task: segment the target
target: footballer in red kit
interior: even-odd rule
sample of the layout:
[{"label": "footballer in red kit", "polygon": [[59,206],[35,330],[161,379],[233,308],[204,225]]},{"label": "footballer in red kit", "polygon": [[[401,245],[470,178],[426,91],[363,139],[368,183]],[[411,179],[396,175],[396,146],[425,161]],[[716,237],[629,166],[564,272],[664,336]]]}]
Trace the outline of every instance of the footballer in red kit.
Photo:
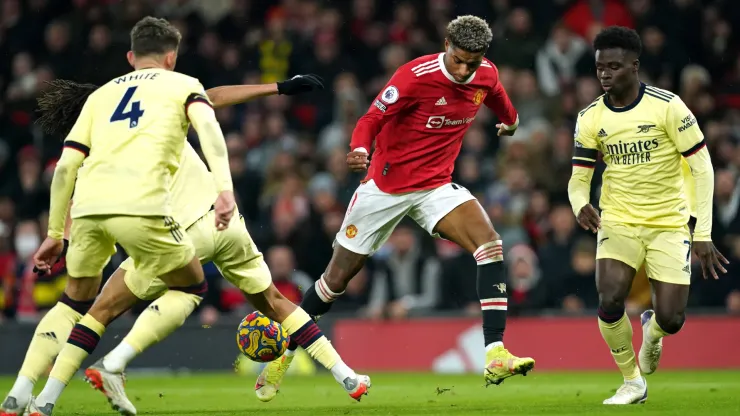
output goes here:
[{"label": "footballer in red kit", "polygon": [[[497,135],[513,135],[519,123],[518,115],[501,83],[495,65],[484,57],[492,39],[491,29],[483,19],[473,16],[460,16],[448,24],[444,52],[420,57],[400,67],[373,102],[365,115],[358,121],[352,136],[347,162],[351,170],[358,172],[368,170],[366,178],[357,189],[348,207],[342,227],[336,236],[333,255],[323,275],[306,293],[301,305],[315,320],[329,311],[333,302],[344,293],[348,283],[363,267],[367,259],[387,241],[394,229],[404,217],[409,216],[432,235],[453,241],[472,254],[477,262],[477,290],[481,304],[486,357],[483,374],[487,384],[497,384],[514,375],[524,375],[534,368],[534,359],[516,357],[503,347],[508,300],[502,241],[477,199],[465,187],[452,183],[451,175],[466,132],[483,104],[488,107],[500,118]],[[258,397],[265,402],[273,398],[293,358],[297,346],[292,342],[284,357],[268,364],[258,378]],[[368,160],[374,144],[371,164]]]}]

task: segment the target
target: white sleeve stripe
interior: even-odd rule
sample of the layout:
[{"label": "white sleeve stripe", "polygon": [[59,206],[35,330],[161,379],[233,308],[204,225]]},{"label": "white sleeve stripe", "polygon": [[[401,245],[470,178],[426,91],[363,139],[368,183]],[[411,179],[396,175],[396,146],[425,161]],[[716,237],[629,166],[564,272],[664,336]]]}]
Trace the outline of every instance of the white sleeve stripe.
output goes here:
[{"label": "white sleeve stripe", "polygon": [[514,124],[510,126],[502,123],[504,127],[504,129],[509,131],[514,130],[518,127],[519,123],[519,117],[517,113],[517,117],[516,120]]},{"label": "white sleeve stripe", "polygon": [[438,60],[436,57],[435,58],[431,60],[424,63],[418,65],[412,68],[412,71],[416,71],[424,67],[437,62]]},{"label": "white sleeve stripe", "polygon": [[430,69],[416,73],[417,78],[418,77],[425,74],[430,73],[441,70],[440,66],[437,65],[437,66],[429,68]]}]

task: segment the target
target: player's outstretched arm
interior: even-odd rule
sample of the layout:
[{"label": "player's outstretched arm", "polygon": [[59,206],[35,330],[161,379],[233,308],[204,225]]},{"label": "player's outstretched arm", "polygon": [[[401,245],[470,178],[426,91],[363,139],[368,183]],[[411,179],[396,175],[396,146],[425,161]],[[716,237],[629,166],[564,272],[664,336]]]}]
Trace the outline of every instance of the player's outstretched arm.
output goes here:
[{"label": "player's outstretched arm", "polygon": [[199,137],[202,151],[212,172],[219,196],[215,203],[216,225],[219,230],[227,229],[236,206],[233,194],[233,185],[228,160],[228,154],[224,137],[211,104],[202,94],[193,93],[187,98],[186,105],[187,115]]},{"label": "player's outstretched arm", "polygon": [[324,89],[323,79],[317,75],[311,74],[305,75],[298,75],[288,80],[276,83],[255,85],[234,85],[215,87],[206,91],[207,96],[215,108],[219,108],[243,103],[256,98],[278,94],[283,95],[296,95],[313,91]]}]

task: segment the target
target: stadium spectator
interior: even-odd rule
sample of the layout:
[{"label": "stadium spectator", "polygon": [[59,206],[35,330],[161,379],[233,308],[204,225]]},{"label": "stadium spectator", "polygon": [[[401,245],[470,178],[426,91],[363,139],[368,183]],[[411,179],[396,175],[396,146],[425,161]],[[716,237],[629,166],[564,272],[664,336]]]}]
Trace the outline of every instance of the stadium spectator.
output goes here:
[{"label": "stadium spectator", "polygon": [[393,232],[389,240],[390,252],[383,260],[378,262],[373,280],[373,286],[368,305],[368,314],[372,317],[376,318],[385,314],[392,319],[402,319],[412,314],[417,314],[430,311],[438,305],[441,295],[441,282],[442,270],[438,259],[423,252],[414,229],[406,223],[400,223]]},{"label": "stadium spectator", "polygon": [[[678,92],[697,117],[706,137],[717,171],[714,242],[731,257],[730,276],[740,275],[740,238],[737,176],[740,172],[740,68],[738,28],[740,2],[724,1],[581,0],[570,2],[529,2],[464,0],[424,0],[401,2],[389,0],[317,1],[178,0],[110,2],[5,0],[0,15],[0,53],[5,58],[0,66],[0,273],[7,316],[16,314],[22,280],[17,280],[15,231],[20,221],[33,220],[43,235],[45,229],[49,175],[61,148],[61,137],[44,136],[34,125],[35,98],[47,80],[62,77],[99,84],[130,70],[125,60],[130,22],[152,12],[171,19],[183,34],[177,70],[199,78],[206,87],[227,84],[268,82],[311,71],[323,76],[329,88],[318,94],[296,98],[276,96],[216,112],[228,141],[238,205],[258,246],[267,254],[272,247],[290,247],[296,267],[314,280],[323,272],[331,254],[331,244],[361,177],[349,173],[343,156],[355,122],[400,64],[415,56],[440,50],[443,23],[458,14],[474,13],[485,17],[492,25],[495,41],[487,55],[498,65],[500,78],[520,112],[521,126],[515,137],[503,141],[495,136],[495,116],[482,109],[467,134],[453,179],[480,198],[508,250],[520,244],[529,246],[537,255],[526,255],[518,268],[532,271],[539,261],[541,287],[547,301],[537,306],[563,309],[560,288],[568,281],[577,286],[579,273],[587,276],[585,252],[569,208],[562,203],[571,169],[572,135],[576,114],[602,93],[596,78],[590,43],[594,34],[610,23],[634,26],[644,35],[643,80]],[[413,245],[432,258],[439,258],[439,299],[423,313],[438,309],[475,315],[481,310],[474,292],[474,262],[446,243],[421,237]],[[691,305],[736,311],[740,287],[732,277],[713,283],[694,278]],[[380,258],[353,281],[352,295],[343,297],[341,309],[355,313],[386,278],[378,278],[389,264]],[[215,270],[208,269],[213,281],[213,310],[204,305],[203,322],[216,322],[222,314],[240,310],[243,299],[231,296]],[[646,281],[639,274],[630,300],[634,307],[647,306]],[[584,311],[596,300],[585,288],[575,290],[578,301],[569,301],[570,309]],[[602,166],[597,166],[592,196],[599,196]],[[114,270],[125,254],[119,250],[107,270]],[[38,281],[35,286],[52,288],[56,281]],[[44,301],[35,295],[36,307],[43,308]]]}]

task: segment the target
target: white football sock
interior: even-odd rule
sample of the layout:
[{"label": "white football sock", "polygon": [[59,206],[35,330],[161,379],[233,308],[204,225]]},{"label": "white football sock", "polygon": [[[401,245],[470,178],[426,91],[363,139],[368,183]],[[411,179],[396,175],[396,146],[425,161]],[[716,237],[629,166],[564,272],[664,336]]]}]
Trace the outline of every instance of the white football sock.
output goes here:
[{"label": "white football sock", "polygon": [[342,361],[340,360],[331,368],[331,372],[335,379],[338,383],[343,384],[343,381],[347,378],[356,378],[356,373]]},{"label": "white football sock", "polygon": [[33,392],[34,383],[27,377],[19,375],[16,380],[13,386],[8,395],[8,396],[13,397],[23,402],[26,402]]},{"label": "white football sock", "polygon": [[488,344],[485,348],[486,353],[495,348],[499,346],[503,347],[503,342],[502,342],[498,341],[500,342],[495,342]]},{"label": "white football sock", "polygon": [[36,399],[36,404],[40,406],[44,406],[49,403],[55,404],[66,386],[63,382],[57,379],[53,378],[49,378],[47,382],[42,391]]},{"label": "white football sock", "polygon": [[104,357],[103,365],[106,370],[115,373],[119,373],[125,370],[129,362],[135,358],[138,353],[132,346],[125,342],[122,342],[112,350],[109,354]]}]

